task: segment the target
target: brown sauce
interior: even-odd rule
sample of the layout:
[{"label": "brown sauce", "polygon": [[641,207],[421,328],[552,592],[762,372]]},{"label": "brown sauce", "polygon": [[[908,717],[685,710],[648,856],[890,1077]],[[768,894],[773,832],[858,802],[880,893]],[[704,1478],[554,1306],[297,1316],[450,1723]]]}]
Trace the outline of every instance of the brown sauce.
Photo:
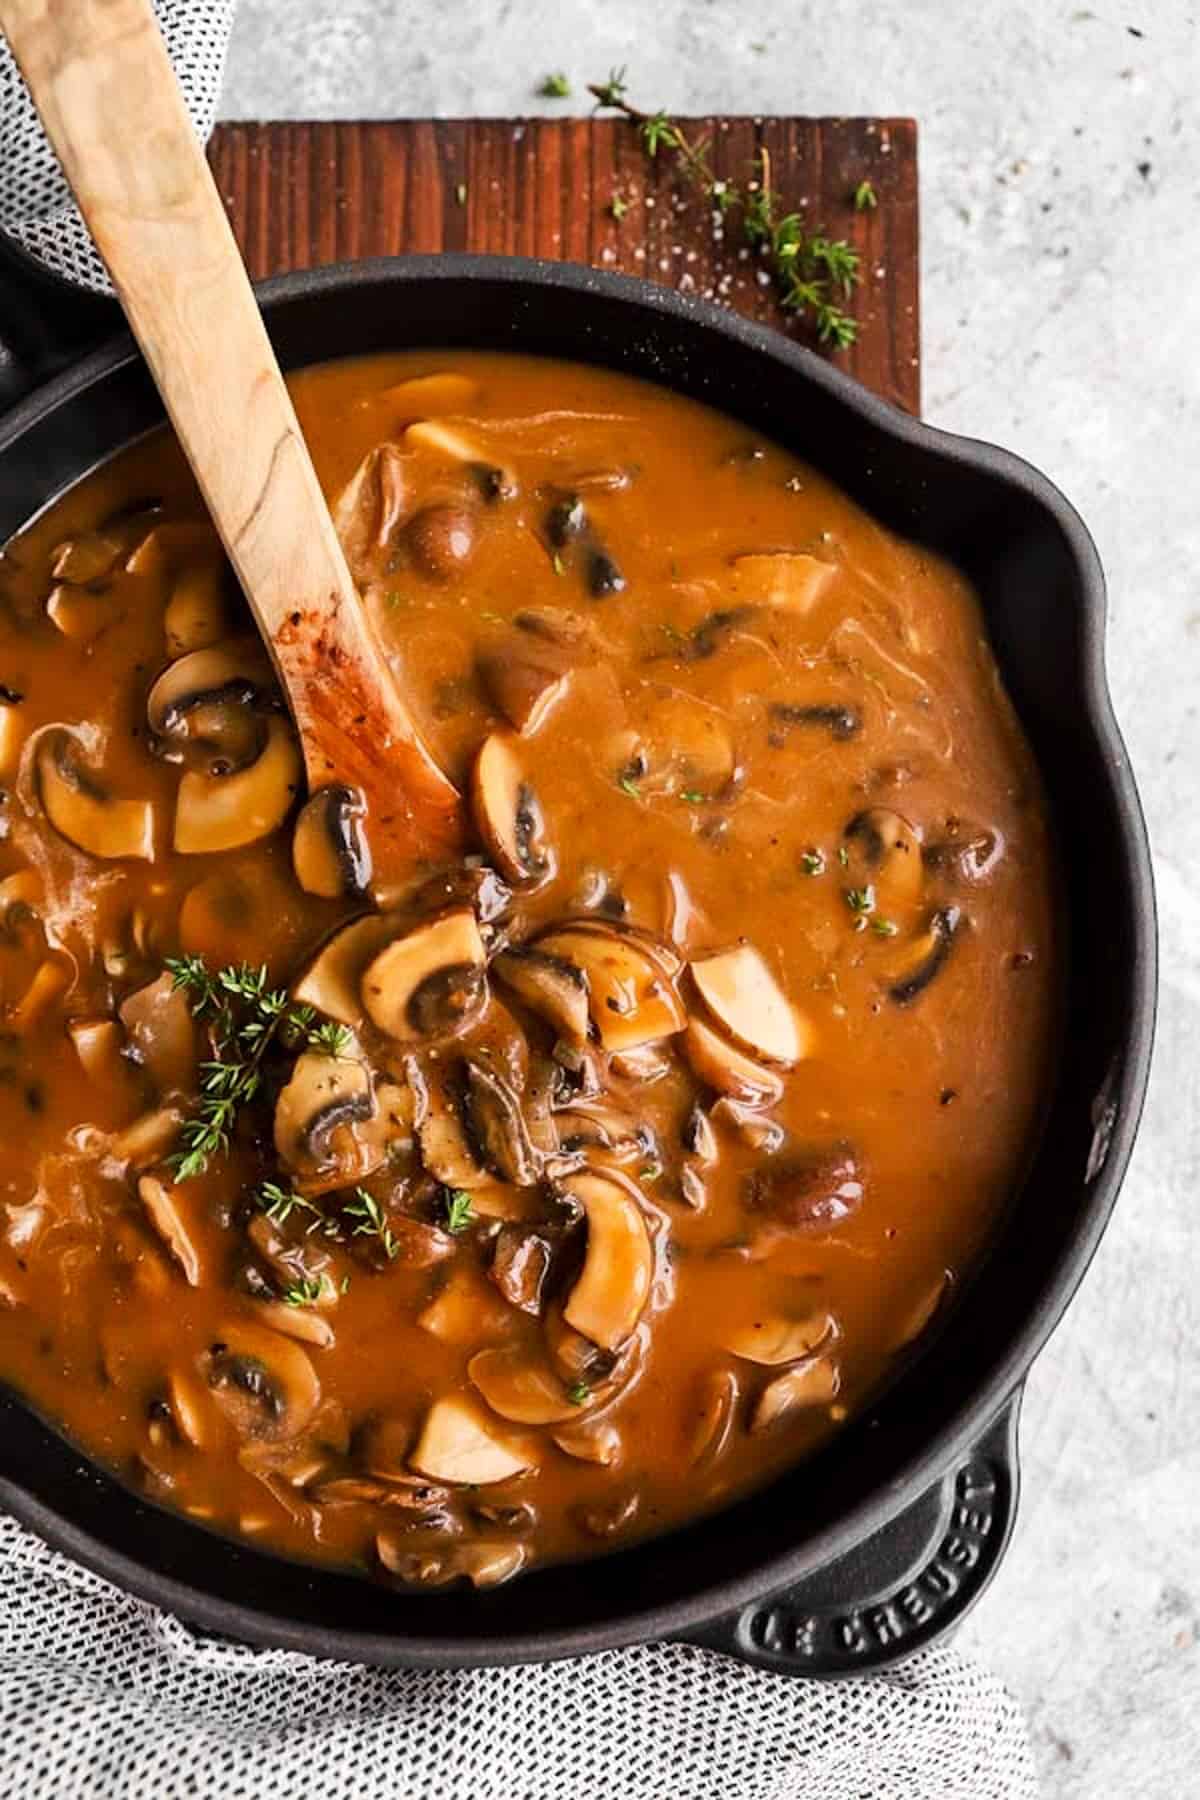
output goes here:
[{"label": "brown sauce", "polygon": [[[0,564],[0,782],[0,1374],[88,1450],[158,1501],[273,1549],[428,1581],[503,1579],[532,1559],[582,1556],[670,1526],[762,1481],[836,1431],[915,1341],[978,1252],[1027,1156],[1053,1036],[1051,860],[1039,783],[996,673],[974,597],[954,570],[889,534],[794,457],[686,400],[613,374],[549,361],[461,354],[383,357],[308,370],[291,385],[365,601],[433,751],[473,804],[473,862],[389,896],[358,950],[304,981],[318,947],[371,904],[341,889],[363,875],[362,830],[345,795],[308,820],[302,891],[292,865],[299,773],[283,708],[177,449],[159,434],[87,478],[12,544]],[[191,1013],[202,974],[245,962],[318,1001],[312,1018],[273,1018],[256,1091],[185,1180],[205,1063],[247,1064],[262,1006],[235,994],[229,1020]],[[177,659],[219,647],[194,680]],[[165,962],[199,957],[182,987]]]}]

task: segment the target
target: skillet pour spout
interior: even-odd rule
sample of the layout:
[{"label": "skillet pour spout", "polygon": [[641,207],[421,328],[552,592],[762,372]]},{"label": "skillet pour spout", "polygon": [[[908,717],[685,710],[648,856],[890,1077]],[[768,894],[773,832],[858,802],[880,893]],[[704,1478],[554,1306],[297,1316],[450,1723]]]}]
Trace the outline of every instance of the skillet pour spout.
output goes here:
[{"label": "skillet pour spout", "polygon": [[[818,1454],[722,1513],[592,1562],[533,1571],[511,1589],[398,1595],[343,1573],[269,1557],[158,1508],[97,1471],[12,1392],[1,1394],[0,1504],[79,1562],[208,1629],[248,1641],[384,1665],[471,1666],[568,1656],[651,1638],[692,1638],[772,1668],[829,1676],[895,1661],[954,1625],[1000,1558],[1016,1505],[1016,1420],[1022,1381],[1077,1287],[1103,1232],[1129,1160],[1148,1078],[1156,986],[1155,916],[1148,845],[1135,785],[1109,703],[1103,660],[1105,586],[1094,546],[1076,512],[1044,476],[1003,451],[943,434],[898,412],[787,339],[698,301],[647,284],[566,265],[448,256],[380,261],[286,277],[259,289],[270,333],[283,367],[407,346],[495,349],[570,358],[644,377],[721,410],[811,462],[886,526],[957,563],[980,595],[994,653],[1045,782],[1060,858],[1064,917],[1070,921],[1061,1043],[1040,1141],[993,1241],[923,1350]],[[154,387],[124,336],[66,366],[0,417],[0,543],[91,467],[162,422]],[[64,296],[44,276],[5,371],[11,398],[56,348],[46,330]],[[5,302],[9,315],[35,283],[16,258]]]}]

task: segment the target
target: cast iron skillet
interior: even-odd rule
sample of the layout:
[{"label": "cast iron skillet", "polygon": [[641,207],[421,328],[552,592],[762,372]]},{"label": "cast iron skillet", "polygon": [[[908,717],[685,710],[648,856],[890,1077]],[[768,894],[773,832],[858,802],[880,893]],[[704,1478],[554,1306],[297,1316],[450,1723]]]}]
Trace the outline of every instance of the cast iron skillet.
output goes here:
[{"label": "cast iron skillet", "polygon": [[[269,327],[284,366],[411,345],[489,347],[581,359],[650,378],[729,413],[813,462],[886,524],[953,558],[981,592],[994,649],[1047,783],[1063,866],[1071,941],[1064,1033],[1042,1141],[993,1245],[930,1344],[833,1443],[764,1490],[710,1518],[607,1558],[535,1572],[495,1591],[410,1596],[236,1545],[143,1501],[91,1465],[17,1397],[0,1392],[0,1503],[76,1560],[207,1629],[234,1638],[378,1664],[471,1665],[546,1659],[647,1639],[692,1639],[777,1670],[822,1675],[875,1669],[926,1644],[957,1621],[993,1572],[1011,1530],[1017,1489],[1016,1428],[1021,1384],[1094,1254],[1129,1159],[1147,1080],[1155,999],[1155,918],[1148,844],[1133,780],[1109,704],[1103,660],[1104,582],[1094,547],[1077,514],[1044,476],[1001,450],[940,433],[900,413],[786,338],[663,288],[567,265],[447,255],[380,261],[286,277],[260,289]],[[159,401],[129,338],[122,337],[62,371],[0,419],[0,542],[100,460],[160,421]],[[5,252],[1,294],[17,355],[0,362],[12,398],[30,356],[42,363],[115,323],[110,304],[70,293]]]}]

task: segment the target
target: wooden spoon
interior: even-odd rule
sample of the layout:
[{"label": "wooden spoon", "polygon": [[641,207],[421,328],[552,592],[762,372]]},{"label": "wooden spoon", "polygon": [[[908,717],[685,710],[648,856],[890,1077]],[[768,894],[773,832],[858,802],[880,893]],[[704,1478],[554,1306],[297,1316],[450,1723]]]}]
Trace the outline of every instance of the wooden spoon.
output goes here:
[{"label": "wooden spoon", "polygon": [[428,753],[392,677],[355,588],[229,225],[148,0],[0,0],[0,22],[137,339],[273,659],[297,725],[310,792],[337,783],[362,793],[377,893],[421,860],[441,860],[457,848],[463,826],[459,795]]}]

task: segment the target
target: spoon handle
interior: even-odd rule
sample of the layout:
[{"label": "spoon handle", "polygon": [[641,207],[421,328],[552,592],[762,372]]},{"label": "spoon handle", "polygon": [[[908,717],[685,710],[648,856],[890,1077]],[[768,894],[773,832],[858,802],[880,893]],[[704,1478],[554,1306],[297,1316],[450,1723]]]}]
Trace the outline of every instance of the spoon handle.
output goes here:
[{"label": "spoon handle", "polygon": [[455,845],[460,831],[458,794],[428,755],[384,659],[353,582],[227,219],[148,0],[0,0],[0,22],[138,342],[283,682],[299,731],[310,788],[342,782],[366,793],[376,864],[378,831],[410,860],[444,853]]}]

